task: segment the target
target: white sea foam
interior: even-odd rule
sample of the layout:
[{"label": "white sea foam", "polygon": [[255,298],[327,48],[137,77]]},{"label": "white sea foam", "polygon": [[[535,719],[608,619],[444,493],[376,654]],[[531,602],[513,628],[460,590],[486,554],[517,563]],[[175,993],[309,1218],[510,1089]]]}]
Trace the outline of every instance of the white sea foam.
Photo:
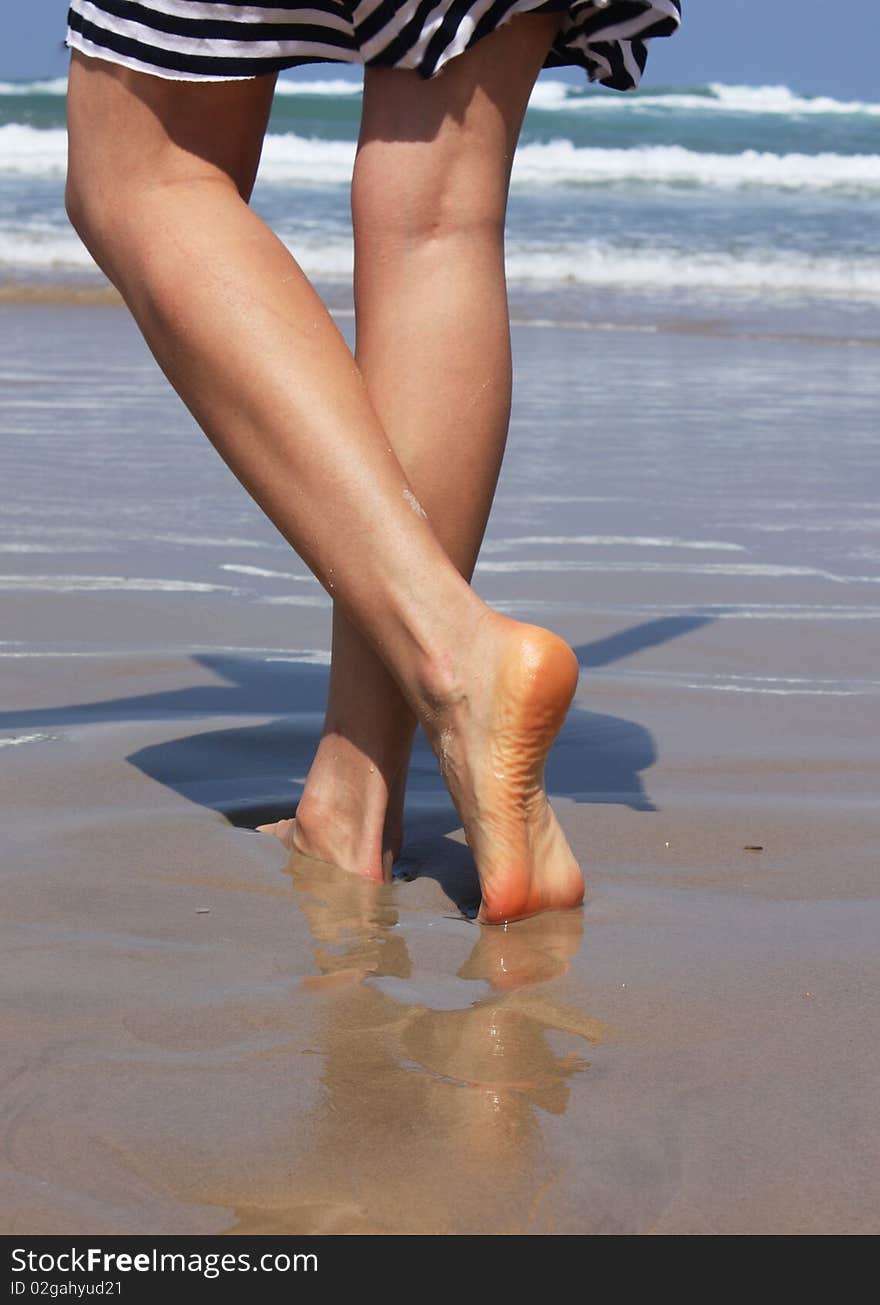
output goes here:
[{"label": "white sea foam", "polygon": [[731,693],[746,693],[777,696],[825,696],[832,697],[877,696],[880,692],[880,680],[847,680],[784,676],[775,677],[716,673],[672,672],[650,672],[616,669],[610,673],[610,678],[646,681],[682,688]]},{"label": "white sea foam", "polygon": [[584,91],[579,85],[548,78],[539,80],[531,97],[530,106],[543,111],[566,110],[633,113],[683,111],[794,116],[835,114],[880,116],[880,102],[842,101],[826,96],[803,96],[784,85],[753,86],[712,83],[700,89],[642,90],[634,94],[614,95],[600,91]]},{"label": "white sea foam", "polygon": [[93,653],[89,652],[62,650],[58,651],[38,650],[14,650],[0,649],[0,659],[29,659],[36,658],[59,659],[97,657],[105,656],[106,652]]},{"label": "white sea foam", "polygon": [[682,688],[709,689],[719,692],[738,693],[747,693],[774,696],[817,696],[832,697],[877,696],[878,690],[873,688],[841,689],[817,688],[777,688],[755,685],[717,684],[683,681]]},{"label": "white sea foam", "polygon": [[60,545],[49,544],[10,542],[0,542],[0,553],[16,554],[53,553],[62,551]]},{"label": "white sea foam", "polygon": [[[759,86],[716,83],[708,84],[711,95],[710,104],[723,110],[738,112],[796,114],[857,114],[880,115],[880,102],[842,101],[826,96],[803,96],[782,84]],[[701,102],[698,107],[705,107],[707,101],[702,97],[697,97]]]},{"label": "white sea foam", "polygon": [[220,569],[227,571],[254,577],[260,577],[286,580],[300,582],[310,582],[315,578],[311,575],[306,573],[293,573],[267,569],[250,565],[228,564],[220,564]]},{"label": "white sea foam", "polygon": [[0,738],[0,748],[17,746],[33,742],[51,740],[54,736],[42,733],[29,734]]},{"label": "white sea foam", "polygon": [[163,543],[185,545],[187,549],[220,547],[253,548],[263,549],[272,546],[257,540],[189,536],[172,533],[161,533],[127,530],[52,528],[40,528],[37,539],[29,542],[15,541],[0,541],[0,554],[63,554],[93,552],[105,549],[120,541],[152,544]]},{"label": "white sea foam", "polygon": [[551,248],[531,247],[524,242],[509,241],[507,263],[511,283],[540,285],[569,284],[638,291],[678,289],[768,293],[872,300],[880,295],[880,259],[836,257],[832,255],[813,256],[785,250],[756,250],[740,255],[715,250],[639,249],[598,239],[580,242],[558,242]]},{"label": "white sea foam", "polygon": [[823,521],[765,522],[749,522],[749,528],[764,533],[818,533],[822,534],[857,533],[874,533],[880,531],[880,519],[873,518],[862,521],[848,519],[844,520],[832,518]]},{"label": "white sea foam", "polygon": [[[512,187],[539,188],[580,187],[617,185],[699,187],[714,189],[763,188],[792,191],[844,191],[875,194],[880,192],[880,154],[779,154],[750,150],[734,154],[693,151],[680,146],[644,146],[629,148],[580,147],[565,139],[522,145],[515,156]],[[350,180],[355,145],[342,141],[322,141],[290,133],[267,136],[259,175],[264,182],[287,182],[302,185],[343,185]],[[4,154],[0,140],[0,165]]]},{"label": "white sea foam", "polygon": [[[511,284],[541,287],[581,285],[625,291],[704,290],[874,300],[880,296],[880,259],[803,254],[782,249],[757,249],[741,255],[717,250],[695,250],[679,247],[639,249],[611,240],[558,240],[546,246],[510,235],[507,244],[507,271]],[[17,273],[80,272],[91,270],[98,275],[90,256],[72,230],[52,236],[26,229],[0,232],[0,265]],[[353,250],[349,236],[317,235],[312,229],[285,230],[280,233],[309,276],[319,282],[348,282],[353,274]]]},{"label": "white sea foam", "polygon": [[[670,290],[723,291],[872,300],[880,298],[880,258],[836,255],[831,245],[812,255],[759,241],[737,252],[723,247],[691,247],[687,231],[640,247],[628,243],[624,233],[594,228],[579,239],[548,239],[544,244],[511,231],[508,241],[508,274],[513,284],[540,286],[581,285],[613,290],[659,292]],[[744,153],[729,155],[696,152],[673,146],[620,149],[579,148],[562,139],[548,144],[524,145],[517,158],[514,185],[539,191],[561,186],[653,185],[698,186],[719,190],[756,186],[880,197],[880,154],[861,155]],[[89,254],[61,217],[50,221],[41,202],[30,217],[9,217],[0,229],[0,267],[15,273],[96,272]],[[352,142],[315,140],[288,134],[268,137],[261,176],[269,184],[339,188],[348,185],[354,150]],[[0,174],[22,177],[63,177],[66,155],[65,132],[14,123],[0,127]],[[311,277],[321,282],[350,281],[353,257],[347,226],[341,221],[322,229],[310,224],[284,226],[280,233]]]},{"label": "white sea foam", "polygon": [[[860,101],[842,101],[826,96],[803,96],[784,85],[751,86],[714,83],[691,89],[643,90],[634,94],[620,95],[601,90],[585,90],[580,83],[571,83],[543,76],[533,90],[529,105],[542,110],[573,109],[623,111],[665,109],[767,114],[857,114],[880,115],[880,103]],[[276,85],[276,94],[283,96],[357,97],[362,94],[362,81],[335,77],[295,80],[282,75]],[[67,78],[60,77],[28,82],[0,81],[0,95],[19,97],[33,95],[64,96],[67,88]]]},{"label": "white sea foam", "polygon": [[778,578],[809,577],[843,584],[854,583],[880,584],[880,576],[855,576],[841,575],[818,568],[772,564],[746,563],[615,561],[594,561],[563,559],[542,559],[524,558],[510,561],[481,561],[478,565],[478,572],[508,574],[531,573],[595,572],[608,573],[652,573],[759,578]]},{"label": "white sea foam", "polygon": [[542,611],[557,611],[634,616],[667,617],[703,617],[713,620],[783,621],[819,623],[844,621],[857,622],[880,620],[880,606],[860,606],[836,604],[779,604],[775,603],[707,605],[684,606],[680,604],[630,603],[611,603],[599,601],[580,602],[570,595],[561,599],[534,598],[493,600],[492,605],[496,610],[512,615]]},{"label": "white sea foam", "polygon": [[483,554],[509,551],[524,545],[560,545],[609,546],[688,549],[703,551],[747,551],[743,545],[720,541],[690,540],[671,537],[603,535],[579,535],[549,536],[521,536],[491,539],[484,542],[482,548]]},{"label": "white sea foam", "polygon": [[363,88],[362,80],[351,80],[340,78],[335,78],[300,80],[287,79],[281,76],[276,83],[276,94],[287,96],[323,96],[327,97],[348,96],[361,96]]},{"label": "white sea foam", "polygon": [[876,194],[880,189],[880,154],[795,153],[781,154],[751,150],[731,154],[696,151],[672,144],[623,148],[581,147],[564,138],[546,144],[522,144],[515,157],[512,184],[533,187],[633,185],[696,187],[714,189],[768,188],[789,191],[844,191]]},{"label": "white sea foam", "polygon": [[63,176],[66,169],[66,132],[63,128],[40,129],[26,124],[6,123],[0,127],[0,173],[36,176]]},{"label": "white sea foam", "polygon": [[127,530],[117,536],[130,540],[136,539],[145,542],[163,542],[184,545],[188,547],[216,547],[255,548],[278,547],[259,540],[231,537],[194,536],[176,533],[142,533],[137,535]]},{"label": "white sea foam", "polygon": [[120,657],[140,657],[143,653],[156,651],[165,659],[176,653],[188,660],[196,653],[217,654],[240,654],[266,661],[289,661],[325,665],[330,663],[331,656],[329,651],[312,649],[291,649],[248,645],[196,644],[189,642],[179,645],[173,645],[163,642],[160,648],[129,649],[122,652],[118,649],[105,647],[82,649],[28,646],[21,641],[0,641],[0,658],[13,659],[61,659],[74,658],[118,661]]},{"label": "white sea foam", "polygon": [[23,82],[0,81],[0,95],[11,96],[23,96],[39,94],[45,94],[61,96],[66,95],[67,81],[66,76],[57,78]]},{"label": "white sea foam", "polygon": [[237,592],[230,586],[178,580],[115,576],[61,575],[0,575],[0,591],[22,591],[69,592],[90,591],[94,592],[119,590],[135,592],[213,592],[218,591]]},{"label": "white sea foam", "polygon": [[[705,86],[649,90],[623,95],[602,89],[584,89],[583,83],[562,81],[551,76],[541,76],[534,89],[529,103],[540,110],[577,109],[630,113],[652,110],[793,115],[855,114],[880,115],[880,103],[856,100],[846,101],[820,95],[812,96],[801,94],[784,85],[751,86],[713,82]],[[362,81],[333,76],[298,79],[281,75],[276,86],[276,94],[288,96],[356,97],[362,93]],[[61,97],[66,93],[66,77],[29,81],[0,81],[0,96],[51,95]]]},{"label": "white sea foam", "polygon": [[13,231],[0,229],[0,266],[45,271],[54,269],[63,270],[87,270],[95,267],[92,258],[72,229],[58,228],[49,235],[44,230],[25,227]]},{"label": "white sea foam", "polygon": [[[875,194],[880,193],[880,154],[779,154],[751,150],[733,154],[693,151],[680,146],[644,146],[629,148],[578,147],[564,138],[547,143],[524,144],[517,152],[513,173],[513,186],[540,188],[604,186],[611,184],[688,186],[716,189],[767,188],[795,191],[844,191]],[[302,187],[349,185],[355,150],[354,142],[303,137],[295,133],[267,135],[259,174],[263,182],[295,184]],[[61,128],[39,129],[26,124],[10,123],[0,126],[0,174],[63,177],[66,167],[66,134]]]},{"label": "white sea foam", "polygon": [[[880,606],[869,607],[840,604],[768,604],[732,605],[696,609],[690,614],[710,616],[714,619],[782,620],[819,622],[832,621],[859,621],[880,619]],[[681,615],[681,607],[657,609],[658,610],[671,610]]]},{"label": "white sea foam", "polygon": [[296,650],[288,653],[265,656],[261,660],[271,663],[291,663],[309,665],[329,666],[331,662],[331,655],[329,651],[317,650]]}]

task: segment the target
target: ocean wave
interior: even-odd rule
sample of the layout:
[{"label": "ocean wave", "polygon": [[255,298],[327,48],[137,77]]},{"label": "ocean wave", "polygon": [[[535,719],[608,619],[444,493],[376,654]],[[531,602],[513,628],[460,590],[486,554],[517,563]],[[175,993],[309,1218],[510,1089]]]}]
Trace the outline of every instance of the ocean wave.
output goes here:
[{"label": "ocean wave", "polygon": [[62,96],[66,94],[67,86],[67,77],[59,77],[58,78],[21,82],[0,81],[0,96],[11,96],[20,97],[34,95],[53,95]]},{"label": "ocean wave", "polygon": [[[361,95],[363,82],[335,77],[295,80],[282,77],[276,82],[276,93],[286,96],[293,95],[309,95],[330,96]],[[46,95],[65,96],[67,89],[67,77],[29,81],[0,81],[0,96],[10,96],[21,97],[35,95]]]},{"label": "ocean wave", "polygon": [[72,229],[59,227],[49,230],[41,226],[31,226],[16,230],[0,230],[0,268],[6,268],[14,271],[27,270],[44,273],[55,269],[59,271],[87,271],[95,267],[92,258]]},{"label": "ocean wave", "polygon": [[[880,154],[778,154],[751,150],[734,154],[704,153],[677,146],[652,146],[629,148],[579,147],[564,139],[547,143],[522,145],[516,154],[513,172],[513,187],[546,188],[620,185],[685,187],[734,190],[739,188],[880,194]],[[356,149],[353,141],[323,140],[286,133],[266,137],[259,175],[263,183],[327,187],[348,185]],[[61,129],[42,130],[21,124],[0,125],[0,174],[62,177],[66,168],[66,133]]]},{"label": "ocean wave", "polygon": [[756,86],[716,83],[710,83],[708,88],[711,93],[710,102],[712,107],[737,112],[796,114],[859,114],[880,115],[880,103],[867,101],[841,101],[831,97],[819,95],[809,96],[800,95],[784,85]]},{"label": "ocean wave", "polygon": [[[545,188],[603,186],[612,184],[722,189],[759,188],[790,191],[839,191],[880,194],[880,154],[779,154],[750,150],[735,154],[704,153],[677,146],[652,146],[629,148],[578,147],[564,138],[553,142],[521,145],[515,156],[512,187]],[[266,139],[260,170],[262,182],[310,185],[346,184],[350,178],[355,145],[342,141],[323,141],[290,134],[271,135]],[[3,155],[0,143],[0,168]]]},{"label": "ocean wave", "polygon": [[[742,255],[718,250],[695,250],[688,246],[638,249],[614,240],[560,241],[545,246],[511,234],[507,242],[507,268],[510,285],[539,288],[574,286],[647,293],[674,290],[772,294],[813,298],[844,298],[863,301],[880,300],[880,260],[807,255],[775,249],[756,249]],[[19,275],[95,271],[93,261],[72,230],[49,233],[0,231],[0,266]],[[353,248],[349,237],[293,228],[279,232],[308,275],[319,283],[349,282],[353,271]]]},{"label": "ocean wave", "polygon": [[768,249],[741,255],[709,250],[697,251],[690,249],[642,250],[608,242],[594,241],[581,243],[565,242],[548,249],[512,244],[508,248],[507,270],[511,283],[536,286],[564,284],[640,292],[679,290],[748,293],[770,293],[797,297],[836,298],[871,300],[880,298],[880,260],[805,255]]},{"label": "ocean wave", "polygon": [[[683,111],[795,116],[806,115],[861,115],[880,116],[880,102],[839,100],[830,96],[802,94],[783,84],[755,86],[714,82],[699,86],[646,89],[623,95],[602,90],[586,89],[580,84],[563,81],[551,76],[539,78],[532,93],[529,106],[540,111],[571,110],[623,112]],[[297,80],[281,76],[277,82],[276,93],[282,96],[360,97],[363,82],[334,76]],[[35,95],[63,96],[66,92],[66,77],[29,81],[0,81],[0,96],[23,97]]]},{"label": "ocean wave", "polygon": [[66,171],[67,151],[67,134],[63,128],[40,129],[20,123],[8,123],[0,126],[0,174],[13,175],[63,177]]},{"label": "ocean wave", "polygon": [[576,84],[550,79],[537,81],[530,100],[530,107],[540,111],[605,111],[631,113],[682,111],[794,116],[811,115],[859,115],[880,116],[880,102],[842,101],[826,96],[804,96],[783,85],[755,86],[713,83],[698,87],[643,90],[624,95],[611,95],[595,90],[584,90]]},{"label": "ocean wave", "polygon": [[[508,238],[507,275],[512,286],[543,288],[578,286],[643,294],[661,291],[702,291],[784,295],[791,298],[880,300],[880,262],[863,258],[814,257],[765,248],[742,256],[719,251],[694,251],[690,248],[634,249],[625,244],[599,240],[566,240],[545,248],[524,239]],[[349,280],[354,263],[349,240],[319,241],[312,234],[301,240],[287,233],[285,239],[309,275],[319,281]]]},{"label": "ocean wave", "polygon": [[[790,191],[839,191],[875,195],[880,193],[880,154],[779,154],[750,150],[735,154],[704,153],[677,146],[652,146],[629,148],[578,147],[564,138],[553,142],[522,145],[515,156],[512,184],[514,188],[605,187],[612,184],[722,189],[759,188]],[[259,174],[262,182],[310,185],[345,184],[350,180],[355,145],[341,141],[323,141],[289,134],[267,136]],[[0,139],[0,168],[4,156]]]},{"label": "ocean wave", "polygon": [[799,153],[779,154],[749,150],[734,154],[699,152],[679,146],[654,146],[627,148],[580,147],[565,139],[543,144],[522,145],[514,158],[513,183],[533,187],[632,185],[685,187],[733,190],[759,188],[790,191],[839,191],[880,194],[880,155],[805,154]]},{"label": "ocean wave", "polygon": [[280,77],[276,84],[276,94],[287,96],[340,96],[353,97],[362,95],[363,87],[362,82],[340,78],[331,78],[294,81]]}]

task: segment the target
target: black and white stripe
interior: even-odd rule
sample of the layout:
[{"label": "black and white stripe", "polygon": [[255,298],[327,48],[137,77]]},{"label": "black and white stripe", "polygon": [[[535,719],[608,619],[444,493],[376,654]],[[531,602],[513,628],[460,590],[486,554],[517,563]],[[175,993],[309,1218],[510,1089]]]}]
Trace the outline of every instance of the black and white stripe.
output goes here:
[{"label": "black and white stripe", "polygon": [[673,34],[680,22],[680,0],[345,0],[299,0],[271,5],[238,4],[228,0],[73,0],[68,16],[67,45],[91,55],[174,80],[221,80],[254,76],[312,62],[346,62],[413,69],[426,78],[434,75],[448,61],[517,13],[552,9],[565,14],[561,30],[544,66],[580,65],[593,80],[623,91],[637,86],[646,60],[646,39]]}]

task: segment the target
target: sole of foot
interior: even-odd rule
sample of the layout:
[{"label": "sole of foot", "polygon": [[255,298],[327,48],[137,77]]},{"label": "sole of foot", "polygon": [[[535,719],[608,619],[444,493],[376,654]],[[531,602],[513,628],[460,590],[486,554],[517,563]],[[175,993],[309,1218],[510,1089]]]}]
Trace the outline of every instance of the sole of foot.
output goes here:
[{"label": "sole of foot", "polygon": [[544,773],[546,755],[563,724],[578,684],[579,666],[571,647],[549,631],[495,616],[493,636],[496,648],[489,689],[482,704],[471,712],[469,722],[440,731],[436,749],[448,785],[459,810],[479,874],[482,900],[477,919],[482,924],[504,924],[546,912],[575,909],[584,901],[584,877],[545,794]]}]

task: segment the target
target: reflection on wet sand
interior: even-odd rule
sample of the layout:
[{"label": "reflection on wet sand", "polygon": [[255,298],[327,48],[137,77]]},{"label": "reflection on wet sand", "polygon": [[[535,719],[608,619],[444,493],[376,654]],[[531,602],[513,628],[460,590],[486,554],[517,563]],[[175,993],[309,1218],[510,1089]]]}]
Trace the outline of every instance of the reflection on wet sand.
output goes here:
[{"label": "reflection on wet sand", "polygon": [[551,981],[564,975],[582,940],[583,913],[549,914],[505,929],[448,920],[441,939],[431,933],[428,945],[449,957],[454,930],[473,938],[473,947],[453,980],[426,986],[410,976],[426,969],[411,965],[407,935],[420,951],[435,922],[402,915],[392,902],[392,888],[364,881],[296,856],[288,869],[310,930],[317,973],[302,982],[325,1005],[318,1018],[315,1051],[324,1058],[318,1102],[300,1130],[289,1208],[240,1210],[236,1232],[525,1232],[552,1177],[540,1148],[541,1112],[565,1113],[572,1079],[589,1065],[570,1045],[560,1052],[547,1037],[554,1031],[590,1044],[604,1038],[603,1025],[555,1001]]}]

